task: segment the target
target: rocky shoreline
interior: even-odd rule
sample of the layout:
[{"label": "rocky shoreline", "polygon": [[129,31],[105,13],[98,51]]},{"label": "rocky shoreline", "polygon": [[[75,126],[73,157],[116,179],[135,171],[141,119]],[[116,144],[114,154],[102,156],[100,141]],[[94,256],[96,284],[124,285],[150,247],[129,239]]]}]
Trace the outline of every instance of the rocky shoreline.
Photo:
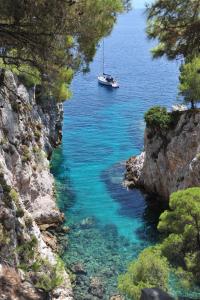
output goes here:
[{"label": "rocky shoreline", "polygon": [[[64,300],[72,300],[73,296],[69,275],[62,268],[62,283],[56,286],[57,277],[53,274],[57,267],[57,255],[59,248],[56,236],[51,230],[66,231],[60,228],[65,216],[57,209],[54,187],[54,179],[50,172],[49,161],[54,147],[60,144],[62,133],[62,125],[63,111],[62,104],[57,104],[55,99],[35,96],[35,89],[28,90],[12,73],[7,71],[3,80],[0,95],[0,222],[0,276],[1,282],[7,282],[7,289],[3,288],[1,283],[0,288],[1,299],[36,299],[44,299],[52,288],[51,299]],[[45,267],[50,279],[41,275],[45,272]]]},{"label": "rocky shoreline", "polygon": [[126,164],[125,186],[132,188],[137,187],[144,189],[148,193],[157,195],[166,200],[168,200],[170,194],[178,190],[200,185],[200,110],[198,109],[181,112],[175,125],[167,130],[162,129],[158,130],[150,127],[146,127],[144,141],[144,152],[137,156],[129,159]]}]

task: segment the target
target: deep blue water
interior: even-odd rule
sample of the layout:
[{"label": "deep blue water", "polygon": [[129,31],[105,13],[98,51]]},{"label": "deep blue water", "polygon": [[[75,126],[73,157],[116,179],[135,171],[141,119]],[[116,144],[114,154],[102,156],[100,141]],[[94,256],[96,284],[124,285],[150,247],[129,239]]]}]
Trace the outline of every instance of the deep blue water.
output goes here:
[{"label": "deep blue water", "polygon": [[[90,72],[86,75],[78,74],[74,79],[72,84],[73,98],[64,104],[64,115],[63,138],[62,146],[54,152],[53,165],[53,171],[56,179],[60,206],[66,214],[68,224],[73,228],[68,236],[69,244],[64,255],[64,259],[70,267],[77,262],[83,263],[89,276],[99,275],[100,278],[106,277],[107,284],[104,299],[109,299],[109,295],[116,291],[116,276],[125,269],[128,262],[142,249],[156,240],[155,226],[161,209],[152,198],[150,202],[139,190],[127,190],[121,185],[124,172],[124,163],[129,157],[140,153],[143,148],[144,121],[143,116],[146,110],[153,105],[164,105],[169,108],[173,103],[177,102],[178,62],[170,62],[165,59],[152,60],[150,50],[154,44],[146,39],[145,32],[145,16],[142,10],[137,10],[121,16],[111,35],[105,39],[105,71],[116,76],[121,88],[114,90],[98,85],[97,78],[102,66],[102,48],[99,48],[92,64]],[[82,278],[79,283],[77,289],[76,299],[96,299],[94,295],[90,297],[88,293],[88,281]],[[109,269],[115,265],[114,277],[105,272],[103,268]],[[116,254],[116,260],[112,260]]]}]

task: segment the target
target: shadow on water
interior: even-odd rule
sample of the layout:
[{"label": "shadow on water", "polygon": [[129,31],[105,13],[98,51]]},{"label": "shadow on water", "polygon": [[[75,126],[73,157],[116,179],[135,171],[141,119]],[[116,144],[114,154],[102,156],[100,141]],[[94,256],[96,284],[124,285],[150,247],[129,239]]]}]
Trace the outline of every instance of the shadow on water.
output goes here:
[{"label": "shadow on water", "polygon": [[105,90],[111,93],[112,93],[116,90],[114,89],[110,86],[103,85],[99,83],[98,82],[98,87],[103,89],[107,89]]},{"label": "shadow on water", "polygon": [[54,149],[53,156],[51,162],[51,173],[54,175],[56,188],[56,194],[59,207],[61,211],[65,212],[76,203],[76,196],[73,190],[71,183],[70,174],[70,170],[68,167],[64,158],[62,147],[60,147],[55,150]]},{"label": "shadow on water", "polygon": [[119,215],[134,219],[142,219],[143,224],[140,228],[136,230],[136,234],[140,240],[148,241],[153,243],[157,241],[159,237],[159,234],[157,230],[157,226],[159,219],[160,214],[164,211],[167,207],[166,203],[157,197],[148,195],[138,189],[128,189],[123,186],[123,181],[125,169],[125,163],[119,163],[114,165],[110,168],[102,172],[101,179],[105,184],[108,191],[111,194],[112,198],[120,204],[120,207],[118,211]]}]

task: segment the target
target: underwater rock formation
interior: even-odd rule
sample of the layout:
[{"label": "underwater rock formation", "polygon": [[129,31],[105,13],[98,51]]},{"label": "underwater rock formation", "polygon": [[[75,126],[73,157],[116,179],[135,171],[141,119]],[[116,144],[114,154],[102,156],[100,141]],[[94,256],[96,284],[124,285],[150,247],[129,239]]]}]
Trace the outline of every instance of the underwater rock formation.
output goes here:
[{"label": "underwater rock formation", "polygon": [[158,288],[146,288],[142,290],[141,298],[139,299],[144,300],[173,300],[175,299],[170,296],[170,295]]}]

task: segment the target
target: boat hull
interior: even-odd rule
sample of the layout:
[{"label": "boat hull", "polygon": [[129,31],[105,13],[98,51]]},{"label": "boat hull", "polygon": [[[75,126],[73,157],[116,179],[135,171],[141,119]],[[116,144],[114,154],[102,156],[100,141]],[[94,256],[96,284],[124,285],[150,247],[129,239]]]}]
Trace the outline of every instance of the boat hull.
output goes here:
[{"label": "boat hull", "polygon": [[104,78],[106,77],[100,76],[98,78],[98,82],[102,85],[103,85],[114,88],[119,88],[119,84],[115,81],[111,82],[109,82]]}]

